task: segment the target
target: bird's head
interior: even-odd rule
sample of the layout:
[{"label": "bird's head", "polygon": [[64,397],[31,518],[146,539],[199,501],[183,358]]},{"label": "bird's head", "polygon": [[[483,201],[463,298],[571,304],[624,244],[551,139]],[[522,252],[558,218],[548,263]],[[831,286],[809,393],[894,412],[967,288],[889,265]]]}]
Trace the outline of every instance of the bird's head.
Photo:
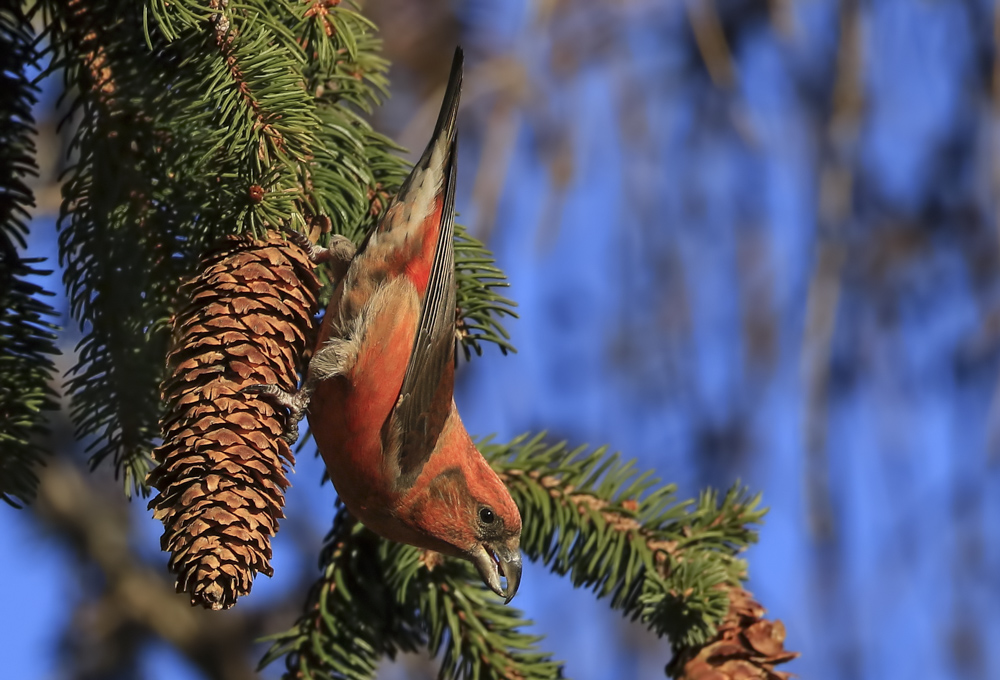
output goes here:
[{"label": "bird's head", "polygon": [[[485,584],[509,603],[516,593],[520,582],[522,563],[519,547],[521,528],[521,515],[505,487],[501,493],[491,495],[492,500],[481,500],[476,503],[473,522],[475,539],[463,556],[475,565]],[[501,588],[501,575],[506,578],[506,588]]]},{"label": "bird's head", "polygon": [[521,530],[521,515],[505,485],[479,453],[474,448],[460,465],[454,466],[436,475],[430,484],[425,502],[418,505],[412,520],[422,534],[439,540],[426,546],[441,552],[473,562],[486,586],[509,602],[517,592],[521,577],[522,563],[519,546]]}]

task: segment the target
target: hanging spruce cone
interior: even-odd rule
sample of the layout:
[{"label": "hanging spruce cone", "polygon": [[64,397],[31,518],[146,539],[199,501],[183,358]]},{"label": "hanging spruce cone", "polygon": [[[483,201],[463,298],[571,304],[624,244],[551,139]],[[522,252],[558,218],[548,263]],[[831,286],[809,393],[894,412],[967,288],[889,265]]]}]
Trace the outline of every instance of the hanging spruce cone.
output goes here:
[{"label": "hanging spruce cone", "polygon": [[730,588],[728,593],[730,598],[729,610],[713,639],[707,644],[697,649],[687,651],[671,661],[667,671],[683,680],[788,680],[792,674],[774,670],[775,666],[796,658],[800,654],[784,650],[785,629],[781,622],[764,619],[765,609],[753,599],[749,592],[740,588]]},{"label": "hanging spruce cone", "polygon": [[246,386],[263,382],[294,392],[311,343],[319,284],[308,258],[299,247],[272,233],[264,241],[232,236],[202,259],[201,273],[182,289],[189,304],[175,317],[173,347],[168,357],[169,374],[161,389],[167,412],[161,422],[163,444],[152,453],[159,466],[150,474],[149,483],[161,492],[149,505],[164,525],[161,547],[172,554],[168,566],[177,576],[177,591],[190,594],[192,602],[214,610],[231,607],[238,597],[249,593],[257,571],[272,576],[270,539],[283,515],[284,489],[288,487],[284,464],[295,464],[288,444],[281,438],[287,416],[256,395],[239,393]]}]

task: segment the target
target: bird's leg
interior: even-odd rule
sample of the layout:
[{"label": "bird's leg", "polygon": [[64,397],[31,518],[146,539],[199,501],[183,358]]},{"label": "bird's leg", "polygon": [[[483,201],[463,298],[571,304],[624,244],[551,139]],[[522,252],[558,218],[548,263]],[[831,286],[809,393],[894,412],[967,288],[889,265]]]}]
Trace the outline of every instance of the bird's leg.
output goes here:
[{"label": "bird's leg", "polygon": [[288,240],[296,244],[306,252],[310,260],[315,264],[330,263],[335,265],[348,263],[354,256],[356,252],[356,247],[352,241],[343,235],[331,235],[328,247],[324,248],[311,242],[308,237],[300,232],[288,229]]},{"label": "bird's leg", "polygon": [[[294,393],[288,392],[275,385],[259,384],[249,385],[239,392],[256,394],[275,405],[288,409],[288,422],[281,438],[293,444],[298,438],[298,423],[305,415],[317,380],[338,374],[338,367],[343,360],[336,358],[343,353],[336,349],[336,345],[348,341],[332,340],[327,342],[310,364],[310,372],[303,386]],[[351,240],[341,235],[332,235],[327,249],[312,243],[304,234],[286,227],[287,238],[306,252],[310,260],[315,264],[328,263],[332,265],[335,279],[343,276],[356,252],[356,247]],[[320,356],[325,356],[320,360],[321,372],[318,376],[312,367]]]},{"label": "bird's leg", "polygon": [[239,392],[256,394],[275,405],[288,409],[288,420],[282,438],[292,445],[298,438],[298,424],[308,409],[312,394],[318,381],[346,374],[353,366],[357,356],[358,343],[349,339],[336,338],[327,341],[311,360],[308,377],[300,389],[293,393],[286,391],[275,385],[255,384],[243,388]]},{"label": "bird's leg", "polygon": [[347,375],[356,361],[359,348],[359,343],[353,334],[345,338],[333,338],[327,341],[316,353],[310,361],[309,376],[306,387],[311,383],[332,378],[339,375]]}]

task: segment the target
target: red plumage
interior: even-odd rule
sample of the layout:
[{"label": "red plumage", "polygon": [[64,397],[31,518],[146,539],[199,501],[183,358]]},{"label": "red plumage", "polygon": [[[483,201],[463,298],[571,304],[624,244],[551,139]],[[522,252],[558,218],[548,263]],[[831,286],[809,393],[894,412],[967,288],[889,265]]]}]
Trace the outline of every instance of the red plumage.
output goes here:
[{"label": "red plumage", "polygon": [[[458,50],[436,129],[427,149],[376,226],[354,255],[330,302],[304,391],[312,396],[307,409],[310,426],[340,499],[365,525],[386,538],[468,559],[476,565],[486,584],[509,600],[517,590],[521,568],[519,545],[521,518],[508,490],[475,447],[460,418],[453,399],[456,307],[456,287],[453,255],[456,123],[463,59]],[[507,577],[506,588],[501,587],[500,575]]]}]

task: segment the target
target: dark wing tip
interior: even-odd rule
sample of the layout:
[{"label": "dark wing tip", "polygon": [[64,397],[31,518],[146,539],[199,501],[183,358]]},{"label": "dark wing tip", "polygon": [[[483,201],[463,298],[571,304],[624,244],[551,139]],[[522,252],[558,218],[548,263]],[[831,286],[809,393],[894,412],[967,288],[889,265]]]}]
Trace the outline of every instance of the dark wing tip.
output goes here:
[{"label": "dark wing tip", "polygon": [[432,144],[443,137],[450,141],[454,136],[455,132],[463,79],[464,55],[463,49],[459,46],[456,48],[448,81],[440,112],[435,126],[434,133],[431,138]]}]

